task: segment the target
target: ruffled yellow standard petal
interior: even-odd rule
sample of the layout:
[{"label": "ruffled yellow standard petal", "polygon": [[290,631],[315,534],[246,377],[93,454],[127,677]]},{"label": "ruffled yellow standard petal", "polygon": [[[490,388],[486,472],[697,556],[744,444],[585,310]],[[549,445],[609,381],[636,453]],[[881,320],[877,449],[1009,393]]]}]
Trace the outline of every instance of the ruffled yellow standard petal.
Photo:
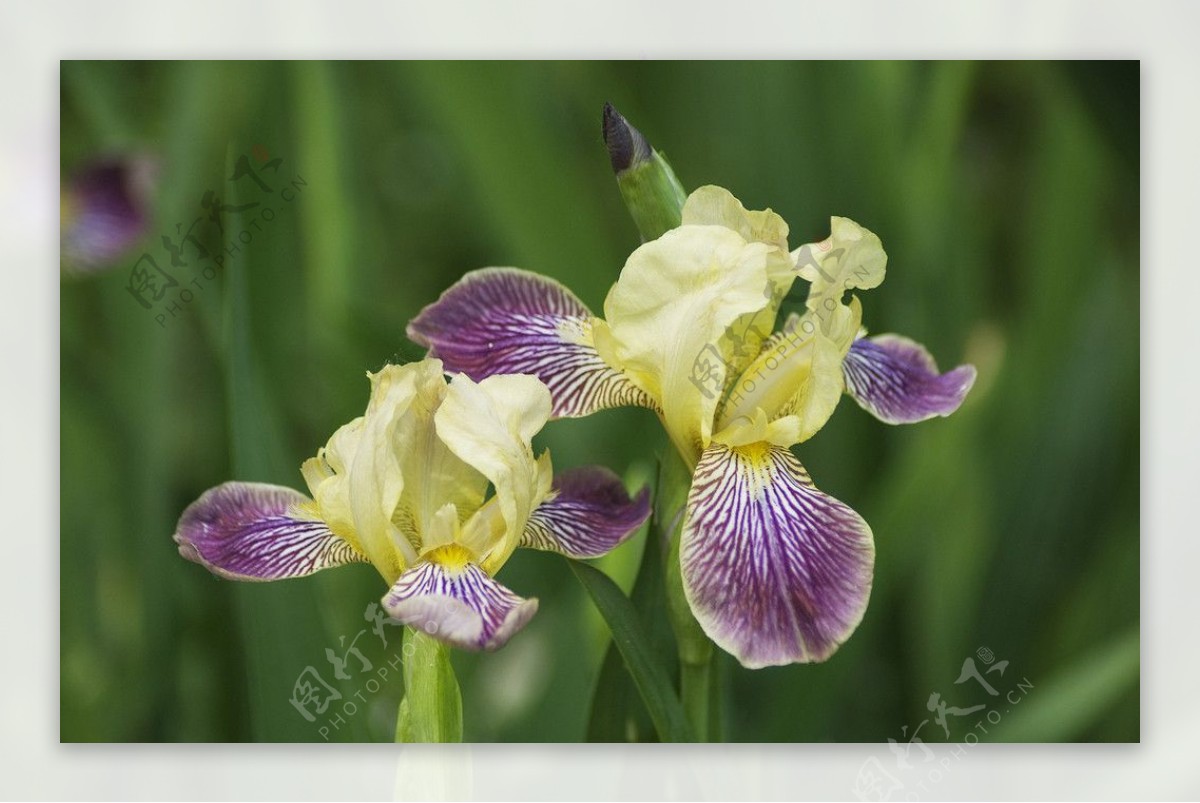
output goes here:
[{"label": "ruffled yellow standard petal", "polygon": [[885,275],[887,258],[879,238],[873,233],[848,218],[833,216],[831,220],[831,236],[821,242],[805,244],[792,253],[796,271],[812,284],[806,306],[814,312],[830,301],[840,303],[845,291],[853,289],[871,289],[882,283]]},{"label": "ruffled yellow standard petal", "polygon": [[660,405],[664,425],[680,453],[693,464],[711,437],[714,414],[728,380],[735,374],[729,367],[736,357],[728,334],[733,324],[778,303],[772,297],[770,277],[790,269],[790,258],[777,247],[760,242],[748,242],[740,233],[722,225],[683,225],[638,248],[630,257],[605,302],[605,324],[593,330],[597,348],[606,360],[616,364]]},{"label": "ruffled yellow standard petal", "polygon": [[769,209],[761,211],[749,211],[729,190],[713,185],[706,185],[695,190],[687,199],[681,213],[683,225],[718,225],[737,231],[747,242],[761,242],[787,250],[788,225],[780,216]]},{"label": "ruffled yellow standard petal", "polygon": [[884,278],[887,257],[877,236],[847,218],[832,217],[830,237],[819,243],[806,244],[792,254],[797,272],[811,283],[804,316],[792,314],[781,330],[764,342],[756,357],[731,384],[719,414],[715,439],[732,447],[759,441],[785,447],[810,439],[826,423],[836,407],[845,388],[843,362],[860,330],[862,311],[856,296],[847,305],[841,301],[847,289],[876,287]]},{"label": "ruffled yellow standard petal", "polygon": [[[737,198],[726,189],[711,184],[697,189],[688,198],[682,211],[682,223],[694,225],[719,225],[737,232],[748,242],[759,242],[778,249],[782,253],[787,252],[788,225],[779,215],[769,209],[761,211],[747,210]],[[797,276],[792,260],[772,259],[768,266],[768,284],[762,289],[768,303],[761,309],[742,316],[731,325],[724,336],[730,376],[740,375],[749,366],[774,328],[779,306]]]},{"label": "ruffled yellow standard petal", "polygon": [[531,513],[549,491],[549,456],[540,461],[533,456],[531,440],[549,419],[551,410],[550,393],[544,384],[530,375],[500,375],[489,377],[477,383],[463,374],[452,379],[443,402],[434,415],[438,438],[459,458],[479,472],[492,483],[496,495],[465,526],[460,542],[472,551],[487,574],[495,574],[516,548]]},{"label": "ruffled yellow standard petal", "polygon": [[432,417],[446,391],[441,362],[434,359],[406,365],[388,365],[376,374],[368,374],[372,390],[365,414],[339,429],[317,455],[303,463],[302,472],[313,496],[310,511],[328,524],[330,530],[367,557],[387,581],[392,582],[420,556],[423,534],[435,532],[444,518],[443,506],[449,505],[467,515],[481,505],[487,481],[437,440]]},{"label": "ruffled yellow standard petal", "polygon": [[398,512],[392,519],[410,538],[419,551],[425,551],[456,532],[458,527],[483,504],[488,482],[487,478],[457,455],[439,438],[436,430],[435,415],[449,392],[441,361],[428,360],[416,377],[415,394],[393,436],[393,448],[396,452],[404,485]]},{"label": "ruffled yellow standard petal", "polygon": [[327,523],[330,530],[361,552],[363,548],[354,528],[353,515],[350,504],[349,467],[357,450],[364,418],[360,416],[340,427],[314,457],[308,459],[302,464],[301,471],[314,501],[305,504],[311,514]]},{"label": "ruffled yellow standard petal", "polygon": [[418,392],[417,387],[421,372],[431,370],[427,362],[403,366],[387,365],[377,374],[371,374],[372,394],[365,414],[357,449],[349,469],[350,506],[357,535],[367,556],[389,582],[393,582],[405,568],[415,562],[417,553],[409,537],[413,524],[406,520],[400,528],[394,523],[404,487],[401,452],[397,447],[397,433]]}]

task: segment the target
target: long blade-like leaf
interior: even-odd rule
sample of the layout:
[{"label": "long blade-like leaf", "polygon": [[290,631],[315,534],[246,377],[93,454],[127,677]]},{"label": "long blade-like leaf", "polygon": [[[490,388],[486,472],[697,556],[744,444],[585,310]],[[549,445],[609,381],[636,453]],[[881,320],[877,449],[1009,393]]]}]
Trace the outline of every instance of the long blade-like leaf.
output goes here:
[{"label": "long blade-like leaf", "polygon": [[[647,742],[656,740],[656,731],[615,643],[610,641],[595,685],[585,738],[590,742]],[[657,653],[656,658],[661,665],[669,667],[672,684],[678,680],[675,670],[676,649],[674,635],[668,620],[663,580],[663,537],[661,533],[660,501],[662,482],[661,467],[654,477],[655,508],[642,547],[637,572],[629,596]]]},{"label": "long blade-like leaf", "polygon": [[1086,729],[1101,719],[1118,699],[1136,686],[1140,673],[1138,629],[1134,627],[1086,654],[1074,663],[1042,682],[1027,677],[1020,691],[1029,698],[1017,697],[1020,701],[991,732],[990,740],[1001,742],[1059,742],[1079,739]]},{"label": "long blade-like leaf", "polygon": [[[591,742],[641,742],[653,740],[655,729],[628,672],[617,644],[610,642],[603,661],[592,700],[586,739]],[[661,550],[657,529],[652,526],[645,543],[640,565],[630,596],[632,604],[638,612],[651,643],[657,651],[656,659],[662,666],[670,666],[675,656],[674,636],[666,617]]]},{"label": "long blade-like leaf", "polygon": [[681,705],[664,667],[655,658],[656,651],[650,640],[634,606],[610,578],[590,565],[568,559],[571,569],[587,591],[611,630],[614,643],[619,650],[656,727],[661,740],[665,742],[692,742],[693,738]]}]

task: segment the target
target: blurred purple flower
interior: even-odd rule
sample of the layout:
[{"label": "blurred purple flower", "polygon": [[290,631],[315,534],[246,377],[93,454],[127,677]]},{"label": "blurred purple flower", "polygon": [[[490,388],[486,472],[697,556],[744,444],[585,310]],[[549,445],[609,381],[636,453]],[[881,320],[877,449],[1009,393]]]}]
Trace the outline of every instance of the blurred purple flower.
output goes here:
[{"label": "blurred purple flower", "polygon": [[62,188],[60,204],[60,264],[64,273],[90,274],[108,268],[137,244],[147,233],[151,219],[150,202],[156,189],[159,167],[157,160],[144,154],[128,153],[94,158],[76,170]]}]

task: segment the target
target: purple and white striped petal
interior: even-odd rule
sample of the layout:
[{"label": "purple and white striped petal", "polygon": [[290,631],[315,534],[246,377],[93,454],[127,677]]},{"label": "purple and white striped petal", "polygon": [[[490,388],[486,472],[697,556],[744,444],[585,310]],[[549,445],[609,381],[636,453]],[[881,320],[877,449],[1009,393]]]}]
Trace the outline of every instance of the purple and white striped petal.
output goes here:
[{"label": "purple and white striped petal", "polygon": [[456,647],[473,651],[497,649],[526,624],[537,610],[538,600],[521,598],[492,578],[475,563],[439,562],[431,559],[404,572],[383,599],[383,605],[392,618]]},{"label": "purple and white striped petal", "polygon": [[939,374],[936,362],[923,346],[904,337],[889,334],[870,338],[860,338],[853,343],[843,363],[846,392],[863,408],[885,423],[895,424],[914,423],[938,416],[947,416],[957,410],[975,381],[976,371],[972,365],[962,365],[944,374]]},{"label": "purple and white striped petal", "polygon": [[646,394],[603,360],[592,342],[592,315],[586,306],[565,287],[546,277],[513,268],[488,268],[470,272],[408,324],[409,338],[429,349],[429,356],[440,358],[449,372],[464,373],[476,381],[497,374],[531,374],[542,380],[551,391],[554,417],[580,417],[602,409],[623,406],[654,406]]},{"label": "purple and white striped petal", "polygon": [[874,561],[873,535],[865,521],[847,505],[816,490],[803,466],[788,449],[761,443],[732,448],[715,443],[702,453],[687,502],[687,517],[681,537],[681,566],[685,593],[696,618],[711,639],[749,668],[824,661],[851,635],[864,614],[871,589]]},{"label": "purple and white striped petal", "polygon": [[582,467],[569,470],[555,477],[551,495],[535,509],[524,530],[518,546],[555,552],[575,558],[593,558],[606,554],[633,534],[648,518],[650,511],[649,488],[643,488],[636,498],[631,499],[619,477],[604,467]]},{"label": "purple and white striped petal", "polygon": [[354,562],[365,562],[365,558],[345,541],[332,533],[324,522],[302,511],[300,506],[310,501],[303,494],[286,487],[255,483],[227,482],[206,492],[183,512],[174,537],[182,556],[204,566],[217,575],[234,580],[265,581],[306,576],[322,569]]}]

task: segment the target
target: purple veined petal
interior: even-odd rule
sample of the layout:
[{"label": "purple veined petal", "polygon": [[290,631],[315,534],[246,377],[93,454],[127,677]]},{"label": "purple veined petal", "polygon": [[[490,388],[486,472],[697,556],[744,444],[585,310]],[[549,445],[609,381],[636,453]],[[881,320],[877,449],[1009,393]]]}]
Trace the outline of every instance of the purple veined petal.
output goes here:
[{"label": "purple veined petal", "polygon": [[681,537],[681,566],[685,593],[696,618],[711,639],[749,668],[826,660],[852,634],[865,612],[872,583],[874,560],[873,536],[867,523],[848,506],[816,489],[802,465],[789,450],[762,442],[732,449],[715,443],[702,454],[687,502],[687,518]]},{"label": "purple veined petal", "polygon": [[[383,605],[392,618],[456,647],[473,651],[497,649],[525,625],[537,611],[537,599],[523,599],[496,581],[477,565],[464,559],[438,560],[435,553],[432,560],[422,562],[404,572],[383,599]],[[440,548],[439,552],[466,551],[453,545]]]},{"label": "purple veined petal", "polygon": [[936,362],[923,346],[904,337],[889,334],[870,338],[860,338],[853,343],[843,363],[843,371],[847,393],[863,408],[882,421],[891,424],[914,423],[938,416],[947,416],[957,410],[976,380],[976,369],[970,365],[962,365],[944,374],[939,374]]},{"label": "purple veined petal", "polygon": [[519,545],[523,547],[555,552],[575,558],[592,558],[604,555],[630,537],[648,518],[650,511],[649,488],[643,488],[636,497],[631,499],[619,477],[607,468],[590,466],[568,470],[555,477],[552,495],[534,510],[523,532]]},{"label": "purple veined petal", "polygon": [[286,487],[255,483],[227,482],[206,492],[183,512],[174,537],[181,555],[228,579],[255,581],[266,581],[306,576],[326,568],[367,560],[344,540],[334,535],[322,521],[299,511],[298,506],[309,501],[303,494]]},{"label": "purple veined petal", "polygon": [[441,358],[448,372],[465,374],[476,381],[495,374],[531,374],[542,380],[551,391],[554,417],[579,417],[604,409],[622,406],[654,406],[645,393],[602,359],[591,341],[591,311],[567,289],[549,278],[514,268],[485,268],[467,274],[408,324],[408,337],[429,349],[429,356]]}]

